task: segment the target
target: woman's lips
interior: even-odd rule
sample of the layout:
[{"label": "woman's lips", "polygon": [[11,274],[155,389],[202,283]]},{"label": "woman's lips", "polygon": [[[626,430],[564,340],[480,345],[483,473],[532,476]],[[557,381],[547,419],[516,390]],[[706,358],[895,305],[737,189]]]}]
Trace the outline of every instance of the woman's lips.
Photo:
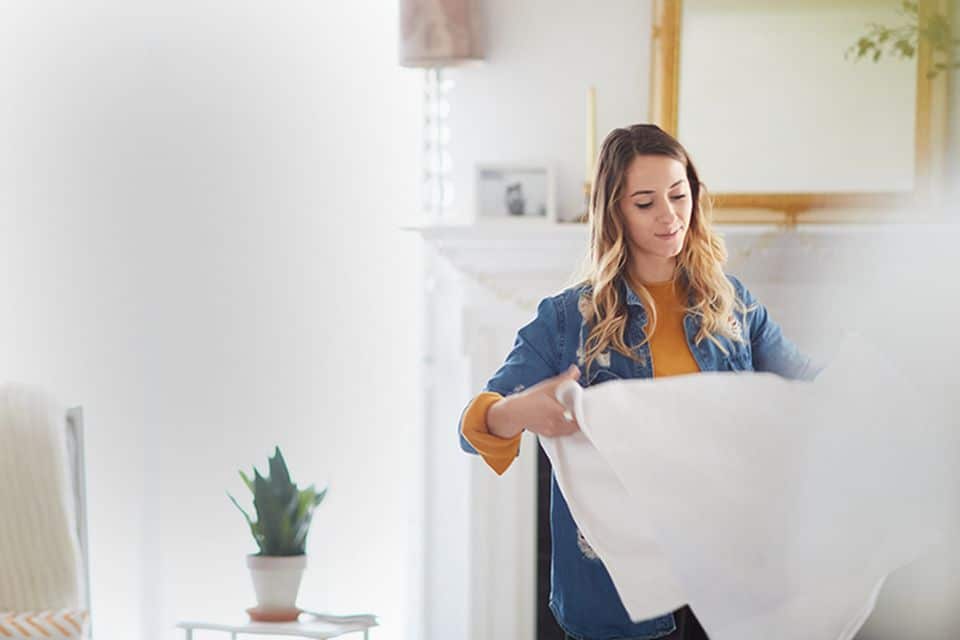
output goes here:
[{"label": "woman's lips", "polygon": [[666,239],[671,238],[677,235],[682,229],[682,227],[678,227],[678,228],[669,233],[665,234],[655,234],[657,237]]}]

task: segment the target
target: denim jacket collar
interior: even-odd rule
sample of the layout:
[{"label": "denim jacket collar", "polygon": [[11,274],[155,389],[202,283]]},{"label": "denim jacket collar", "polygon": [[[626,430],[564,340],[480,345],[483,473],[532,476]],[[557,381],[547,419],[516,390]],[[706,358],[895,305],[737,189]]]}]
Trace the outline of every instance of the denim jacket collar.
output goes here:
[{"label": "denim jacket collar", "polygon": [[[644,325],[647,320],[647,311],[640,297],[627,282],[625,278],[621,277],[619,283],[628,308],[632,307],[637,317],[637,321]],[[684,317],[684,324],[688,339],[698,334],[701,324],[701,318],[695,314],[687,312]]]},{"label": "denim jacket collar", "polygon": [[627,306],[637,306],[644,310],[644,307],[641,299],[627,282],[625,278],[619,277],[621,289],[625,294],[625,298]]}]

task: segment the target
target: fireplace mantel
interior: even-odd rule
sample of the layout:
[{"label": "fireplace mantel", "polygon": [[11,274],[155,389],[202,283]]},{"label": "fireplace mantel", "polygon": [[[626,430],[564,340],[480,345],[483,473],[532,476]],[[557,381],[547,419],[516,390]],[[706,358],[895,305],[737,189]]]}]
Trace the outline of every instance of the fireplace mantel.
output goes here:
[{"label": "fireplace mantel", "polygon": [[[462,408],[503,361],[519,327],[530,319],[538,301],[570,283],[587,250],[587,226],[575,224],[503,224],[409,227],[425,239],[426,251],[426,334],[424,366],[425,440],[427,464],[424,481],[425,517],[425,639],[454,637],[475,640],[497,637],[533,640],[535,627],[536,441],[525,434],[519,459],[499,478],[477,458],[458,451],[455,428]],[[786,230],[773,227],[719,227],[728,248],[727,272],[740,276],[796,341],[812,347],[822,332],[806,324],[804,311],[829,308],[831,319],[840,313],[834,299],[812,297],[829,293],[830,286],[849,286],[877,259],[872,239],[892,232],[900,242],[905,242],[912,228],[905,226],[892,227],[840,226]],[[928,226],[921,236],[928,242],[932,232]]]},{"label": "fireplace mantel", "polygon": [[[440,225],[413,227],[433,248],[459,271],[495,292],[499,298],[511,300],[525,308],[531,308],[539,298],[571,282],[587,251],[588,232],[586,225],[571,223],[549,224],[503,222],[471,225]],[[725,241],[729,255],[726,270],[753,284],[812,283],[830,277],[840,263],[856,263],[868,249],[863,239],[910,231],[905,225],[892,232],[890,226],[812,226],[790,230],[772,226],[745,226],[717,225],[717,229]]]}]

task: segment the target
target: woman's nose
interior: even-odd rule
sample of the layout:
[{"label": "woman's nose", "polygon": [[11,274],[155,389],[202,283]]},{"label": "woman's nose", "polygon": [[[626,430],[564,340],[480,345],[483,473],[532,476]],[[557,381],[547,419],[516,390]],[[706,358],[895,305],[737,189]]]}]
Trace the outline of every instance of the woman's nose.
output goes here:
[{"label": "woman's nose", "polygon": [[668,199],[666,205],[666,206],[659,208],[658,216],[657,217],[658,221],[670,222],[677,217],[675,208],[675,204]]}]

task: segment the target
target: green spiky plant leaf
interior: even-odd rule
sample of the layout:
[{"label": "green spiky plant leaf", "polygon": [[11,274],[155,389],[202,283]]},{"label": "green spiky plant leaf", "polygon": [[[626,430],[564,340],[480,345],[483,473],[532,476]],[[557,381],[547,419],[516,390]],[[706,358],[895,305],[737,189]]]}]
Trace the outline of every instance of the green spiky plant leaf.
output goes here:
[{"label": "green spiky plant leaf", "polygon": [[239,475],[253,496],[256,520],[228,492],[228,497],[244,516],[259,550],[258,556],[288,556],[303,555],[314,510],[323,500],[328,490],[324,489],[318,493],[313,485],[301,491],[292,481],[285,460],[277,446],[273,457],[269,459],[269,474],[264,478],[255,467],[252,479],[241,470]]}]

